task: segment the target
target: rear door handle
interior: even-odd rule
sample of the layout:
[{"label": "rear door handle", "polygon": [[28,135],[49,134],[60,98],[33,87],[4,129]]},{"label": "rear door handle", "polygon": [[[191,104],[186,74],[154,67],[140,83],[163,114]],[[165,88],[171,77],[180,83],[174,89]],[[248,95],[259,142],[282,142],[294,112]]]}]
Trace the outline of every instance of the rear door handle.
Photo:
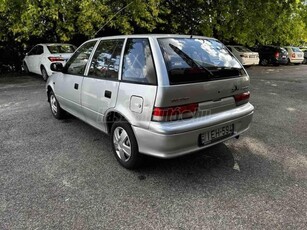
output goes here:
[{"label": "rear door handle", "polygon": [[107,98],[111,98],[112,92],[107,90],[106,89],[104,96]]},{"label": "rear door handle", "polygon": [[74,85],[74,89],[78,90],[78,86],[79,86],[76,82]]}]

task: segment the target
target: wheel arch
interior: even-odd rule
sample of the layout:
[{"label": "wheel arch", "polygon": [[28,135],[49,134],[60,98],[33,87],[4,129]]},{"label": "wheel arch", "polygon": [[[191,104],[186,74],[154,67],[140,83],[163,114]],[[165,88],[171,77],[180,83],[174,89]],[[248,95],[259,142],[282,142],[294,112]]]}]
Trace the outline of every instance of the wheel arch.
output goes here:
[{"label": "wheel arch", "polygon": [[53,88],[49,85],[47,87],[47,98],[49,103],[50,101],[49,96],[50,92],[54,92]]},{"label": "wheel arch", "polygon": [[107,130],[106,130],[109,135],[111,132],[112,126],[116,121],[120,121],[120,120],[128,122],[130,124],[131,124],[127,118],[119,112],[115,110],[112,110],[108,111],[105,117],[106,126]]}]

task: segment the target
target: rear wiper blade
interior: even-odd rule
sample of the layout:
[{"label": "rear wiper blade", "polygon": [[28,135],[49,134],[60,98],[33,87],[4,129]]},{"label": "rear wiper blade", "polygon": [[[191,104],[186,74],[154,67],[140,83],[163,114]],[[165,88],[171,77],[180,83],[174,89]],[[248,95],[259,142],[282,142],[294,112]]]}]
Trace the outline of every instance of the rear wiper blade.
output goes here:
[{"label": "rear wiper blade", "polygon": [[201,65],[195,61],[184,52],[177,47],[171,44],[168,45],[175,51],[173,52],[175,52],[189,65],[192,67],[196,67],[204,70],[212,76],[214,76],[214,74],[207,68]]}]

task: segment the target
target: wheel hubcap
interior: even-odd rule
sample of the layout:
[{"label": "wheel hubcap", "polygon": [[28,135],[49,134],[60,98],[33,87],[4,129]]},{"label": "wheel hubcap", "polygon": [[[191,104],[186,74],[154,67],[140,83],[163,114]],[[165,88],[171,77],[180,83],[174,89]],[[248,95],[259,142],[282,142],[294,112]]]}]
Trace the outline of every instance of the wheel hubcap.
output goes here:
[{"label": "wheel hubcap", "polygon": [[50,100],[51,107],[53,114],[55,114],[56,116],[57,112],[57,103],[56,99],[54,95],[51,95]]},{"label": "wheel hubcap", "polygon": [[113,138],[113,142],[116,153],[120,160],[125,161],[125,162],[129,160],[131,156],[131,143],[129,137],[127,133],[123,128],[119,127],[117,127],[114,131]]}]

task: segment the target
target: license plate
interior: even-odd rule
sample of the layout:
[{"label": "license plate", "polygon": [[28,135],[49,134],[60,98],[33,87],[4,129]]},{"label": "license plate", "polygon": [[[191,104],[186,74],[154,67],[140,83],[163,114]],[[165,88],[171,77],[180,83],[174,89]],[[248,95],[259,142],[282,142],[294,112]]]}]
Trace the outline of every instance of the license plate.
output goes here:
[{"label": "license plate", "polygon": [[201,133],[199,136],[199,145],[202,146],[209,144],[213,142],[233,135],[234,131],[234,124],[232,124],[230,125],[224,126],[210,131],[205,133]]}]

